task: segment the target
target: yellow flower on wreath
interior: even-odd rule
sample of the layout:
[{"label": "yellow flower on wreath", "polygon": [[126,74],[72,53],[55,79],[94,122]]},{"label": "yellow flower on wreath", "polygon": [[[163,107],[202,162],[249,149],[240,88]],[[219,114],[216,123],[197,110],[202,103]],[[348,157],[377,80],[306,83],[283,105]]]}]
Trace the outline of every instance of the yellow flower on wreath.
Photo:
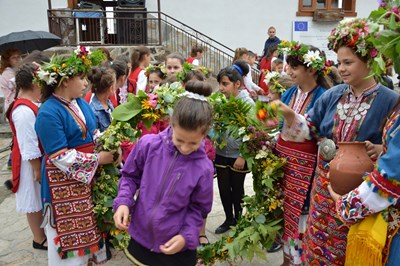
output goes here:
[{"label": "yellow flower on wreath", "polygon": [[141,101],[142,109],[145,110],[150,110],[154,109],[152,105],[149,103],[148,99],[144,99]]},{"label": "yellow flower on wreath", "polygon": [[162,117],[159,114],[153,113],[144,113],[146,114],[142,114],[142,118],[145,119],[154,119],[152,120],[157,121]]}]

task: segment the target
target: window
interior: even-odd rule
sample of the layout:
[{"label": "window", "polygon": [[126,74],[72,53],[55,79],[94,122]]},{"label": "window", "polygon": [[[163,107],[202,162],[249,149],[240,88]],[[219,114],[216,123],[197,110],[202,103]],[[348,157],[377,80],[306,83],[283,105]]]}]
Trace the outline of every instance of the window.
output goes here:
[{"label": "window", "polygon": [[356,0],[299,0],[299,6],[298,11],[296,15],[299,16],[313,16],[315,11],[319,11],[334,12],[344,11],[344,16],[355,16],[357,15],[355,11]]}]

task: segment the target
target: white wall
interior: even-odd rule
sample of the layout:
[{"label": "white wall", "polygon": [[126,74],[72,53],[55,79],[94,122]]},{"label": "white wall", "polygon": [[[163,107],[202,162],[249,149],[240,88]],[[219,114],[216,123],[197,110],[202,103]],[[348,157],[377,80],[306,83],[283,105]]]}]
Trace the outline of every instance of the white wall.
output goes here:
[{"label": "white wall", "polygon": [[[276,27],[277,31],[277,36],[281,39],[292,39],[292,22],[295,20],[311,20],[311,17],[296,17],[296,12],[298,8],[298,0],[253,0],[249,1],[237,0],[204,0],[200,1],[196,0],[170,0],[166,1],[161,1],[161,10],[165,13],[188,25],[233,49],[237,47],[245,47],[260,54],[262,52],[267,35],[267,28],[272,25]],[[368,16],[371,10],[375,9],[378,5],[376,0],[357,0],[356,9],[359,18]],[[157,0],[146,0],[147,9],[152,11],[157,9]],[[327,27],[325,22],[322,28],[333,28],[336,23],[330,23],[332,27]],[[325,35],[328,36],[330,30],[328,30]],[[319,25],[314,22],[314,27]]]},{"label": "white wall", "polygon": [[[15,31],[34,30],[39,30],[48,31],[47,11],[48,7],[48,0],[0,0],[0,36],[2,36]],[[52,0],[52,8],[66,8],[68,1],[66,0]]]}]

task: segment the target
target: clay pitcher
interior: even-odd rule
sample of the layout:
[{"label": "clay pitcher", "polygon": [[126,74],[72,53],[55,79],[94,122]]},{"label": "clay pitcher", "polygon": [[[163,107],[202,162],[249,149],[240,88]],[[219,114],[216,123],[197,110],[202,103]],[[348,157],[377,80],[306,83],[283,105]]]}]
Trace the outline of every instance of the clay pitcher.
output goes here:
[{"label": "clay pitcher", "polygon": [[365,146],[365,142],[339,142],[338,144],[339,148],[334,159],[330,162],[330,166],[329,173],[331,186],[334,191],[339,194],[342,195],[346,194],[355,188],[362,183],[363,179],[362,178],[365,173],[373,170],[374,166],[372,161],[368,155]]}]

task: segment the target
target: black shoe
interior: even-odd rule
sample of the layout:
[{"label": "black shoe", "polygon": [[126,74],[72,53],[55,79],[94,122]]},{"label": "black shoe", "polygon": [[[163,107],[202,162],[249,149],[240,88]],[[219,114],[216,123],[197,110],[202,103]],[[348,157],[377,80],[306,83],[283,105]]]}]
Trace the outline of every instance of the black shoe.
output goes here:
[{"label": "black shoe", "polygon": [[13,186],[12,180],[10,179],[6,180],[6,182],[5,180],[4,185],[8,190],[12,190]]},{"label": "black shoe", "polygon": [[215,234],[221,234],[226,232],[232,228],[229,227],[237,225],[236,224],[236,222],[228,222],[226,221],[218,227],[215,231]]},{"label": "black shoe", "polygon": [[279,251],[282,247],[283,246],[279,243],[274,242],[270,248],[270,249],[267,250],[268,253],[273,253]]}]

